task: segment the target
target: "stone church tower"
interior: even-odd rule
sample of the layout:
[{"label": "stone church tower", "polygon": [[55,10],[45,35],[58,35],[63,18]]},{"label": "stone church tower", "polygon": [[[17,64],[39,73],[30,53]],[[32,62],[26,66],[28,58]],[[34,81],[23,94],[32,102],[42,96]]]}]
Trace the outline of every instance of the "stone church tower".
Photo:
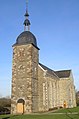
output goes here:
[{"label": "stone church tower", "polygon": [[13,56],[12,75],[12,86],[11,105],[11,114],[26,114],[36,112],[43,112],[51,110],[55,108],[69,108],[76,107],[76,103],[75,92],[73,75],[71,70],[67,70],[55,71],[40,63],[39,62],[39,49],[37,46],[37,42],[35,37],[30,31],[30,22],[28,18],[29,17],[28,10],[26,9],[24,25],[24,32],[23,32],[17,37],[16,42],[13,46]]},{"label": "stone church tower", "polygon": [[24,32],[21,33],[18,37],[15,44],[13,46],[13,58],[12,75],[12,87],[11,104],[11,113],[14,114],[18,113],[22,114],[23,113],[27,114],[28,113],[37,112],[38,110],[38,68],[39,56],[39,52],[38,54],[39,48],[37,46],[37,42],[35,36],[29,31],[30,23],[29,19],[28,18],[29,16],[27,8],[26,11],[25,16],[26,18],[24,22]]}]

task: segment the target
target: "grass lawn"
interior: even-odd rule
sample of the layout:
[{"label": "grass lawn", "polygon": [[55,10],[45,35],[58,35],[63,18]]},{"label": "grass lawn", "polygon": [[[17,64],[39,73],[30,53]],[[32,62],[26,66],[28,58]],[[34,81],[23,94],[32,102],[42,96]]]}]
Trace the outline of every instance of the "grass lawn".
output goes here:
[{"label": "grass lawn", "polygon": [[58,113],[69,113],[78,112],[79,114],[79,105],[78,107],[67,109],[60,109],[57,111],[55,112]]},{"label": "grass lawn", "polygon": [[[42,113],[38,114],[22,115],[0,115],[0,119],[79,119],[79,107],[75,107],[77,108],[69,109],[61,109],[55,112],[56,113],[51,112],[47,114],[42,114],[44,113],[40,114]],[[73,114],[73,112],[78,112],[78,114]],[[68,113],[67,114],[67,112],[68,112]],[[69,113],[71,114],[68,114]]]},{"label": "grass lawn", "polygon": [[[64,115],[66,114],[61,115],[55,114],[57,115],[53,114],[55,115],[27,115],[13,116],[8,115],[6,116],[0,116],[0,119],[75,119],[79,119],[79,115]],[[7,118],[5,118],[5,117],[6,117]]]},{"label": "grass lawn", "polygon": [[[0,116],[0,119],[75,119],[79,119],[79,115],[68,115],[62,114],[64,115],[55,114],[57,115],[53,114],[55,115],[27,115],[13,116],[8,115],[6,116]],[[5,118],[5,117],[6,117],[7,118]]]}]

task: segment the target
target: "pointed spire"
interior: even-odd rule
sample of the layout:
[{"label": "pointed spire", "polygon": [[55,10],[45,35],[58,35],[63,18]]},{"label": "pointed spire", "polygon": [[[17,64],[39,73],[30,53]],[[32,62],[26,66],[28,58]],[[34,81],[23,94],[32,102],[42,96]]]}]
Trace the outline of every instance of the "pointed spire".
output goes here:
[{"label": "pointed spire", "polygon": [[29,32],[30,28],[30,22],[28,18],[29,17],[28,10],[28,0],[26,0],[26,12],[24,16],[25,16],[24,27],[24,31],[28,30]]}]

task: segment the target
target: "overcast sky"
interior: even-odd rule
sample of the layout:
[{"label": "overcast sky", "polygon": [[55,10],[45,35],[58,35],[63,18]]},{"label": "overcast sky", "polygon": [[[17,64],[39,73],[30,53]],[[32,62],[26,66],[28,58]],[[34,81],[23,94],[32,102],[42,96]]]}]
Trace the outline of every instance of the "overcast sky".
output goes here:
[{"label": "overcast sky", "polygon": [[[36,36],[37,40],[38,46],[40,49],[39,61],[45,65],[53,69],[54,70],[63,70],[72,69],[75,85],[77,90],[79,90],[79,0],[29,0],[29,8],[28,6],[30,17],[29,17],[31,24],[31,32]],[[4,96],[11,95],[11,89],[12,69],[12,46],[16,41],[16,39],[20,33],[24,31],[24,26],[23,26],[25,10],[26,10],[26,0],[0,0],[0,96]]]}]

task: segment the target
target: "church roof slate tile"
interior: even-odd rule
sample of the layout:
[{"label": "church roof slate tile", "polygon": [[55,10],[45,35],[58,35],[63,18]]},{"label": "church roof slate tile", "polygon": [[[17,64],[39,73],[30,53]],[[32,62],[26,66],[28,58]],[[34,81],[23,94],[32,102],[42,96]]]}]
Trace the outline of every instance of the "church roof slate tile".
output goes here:
[{"label": "church roof slate tile", "polygon": [[56,75],[60,78],[66,78],[70,76],[71,70],[62,70],[60,71],[54,71]]},{"label": "church roof slate tile", "polygon": [[48,74],[49,72],[49,74],[54,76],[54,77],[58,78],[58,77],[54,72],[53,70],[44,65],[40,63],[39,64],[43,69],[47,71]]},{"label": "church roof slate tile", "polygon": [[47,74],[48,73],[56,77],[63,78],[68,78],[70,76],[71,70],[65,70],[55,71],[40,63],[38,64],[45,70],[47,70]]},{"label": "church roof slate tile", "polygon": [[28,44],[32,43],[33,44],[36,46],[37,46],[37,42],[35,36],[29,31],[25,31],[21,33],[18,37],[16,41],[17,44],[26,44],[24,43]]}]

